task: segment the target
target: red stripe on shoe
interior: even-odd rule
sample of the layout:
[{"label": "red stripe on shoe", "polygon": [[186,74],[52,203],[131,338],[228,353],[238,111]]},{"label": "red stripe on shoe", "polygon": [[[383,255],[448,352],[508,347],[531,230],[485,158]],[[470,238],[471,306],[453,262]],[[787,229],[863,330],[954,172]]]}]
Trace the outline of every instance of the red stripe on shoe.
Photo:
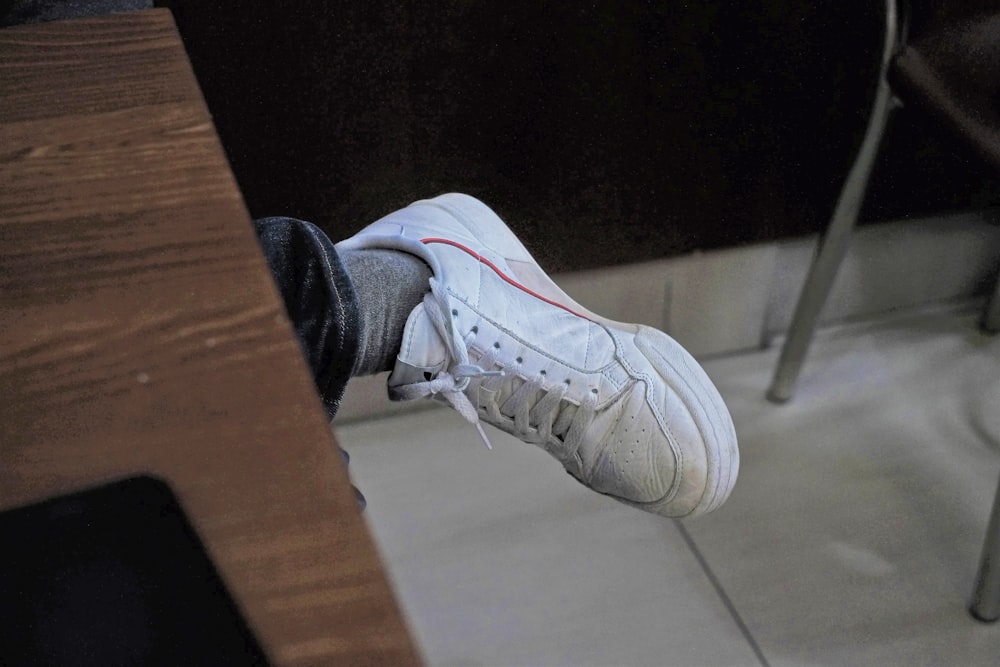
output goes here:
[{"label": "red stripe on shoe", "polygon": [[428,244],[435,243],[448,245],[456,248],[468,254],[487,266],[504,281],[514,287],[544,302],[559,308],[573,315],[589,321],[590,319],[566,306],[541,295],[518,282],[504,272],[489,260],[467,247],[449,239],[433,237],[420,239],[421,243]]}]

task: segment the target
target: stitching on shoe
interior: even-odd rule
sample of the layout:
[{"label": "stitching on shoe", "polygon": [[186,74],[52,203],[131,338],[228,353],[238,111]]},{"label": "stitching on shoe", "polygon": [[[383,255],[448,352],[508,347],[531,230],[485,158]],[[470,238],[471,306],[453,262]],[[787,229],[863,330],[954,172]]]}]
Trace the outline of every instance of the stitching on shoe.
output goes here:
[{"label": "stitching on shoe", "polygon": [[[615,360],[613,358],[609,363],[596,368],[582,368],[569,363],[542,350],[520,337],[510,330],[486,315],[460,295],[456,293],[449,286],[447,290],[450,296],[462,303],[478,316],[482,320],[487,322],[505,335],[516,341],[524,347],[533,351],[539,355],[580,373],[587,374],[599,373]],[[608,331],[603,325],[592,323]]]},{"label": "stitching on shoe", "polygon": [[[616,358],[637,381],[641,380],[645,386],[644,402],[650,409],[664,433],[676,462],[673,482],[665,495],[662,498],[642,504],[668,503],[680,492],[684,479],[685,459],[683,450],[679,446],[677,438],[667,422],[657,402],[649,400],[650,387],[654,386],[653,379],[649,373],[637,371],[628,361],[626,355],[620,353],[622,345],[620,339],[613,330],[606,329],[613,339],[616,346]],[[665,377],[662,382],[673,390]],[[639,347],[639,337],[636,333],[636,347]],[[645,351],[640,347],[640,351],[645,357]]]}]

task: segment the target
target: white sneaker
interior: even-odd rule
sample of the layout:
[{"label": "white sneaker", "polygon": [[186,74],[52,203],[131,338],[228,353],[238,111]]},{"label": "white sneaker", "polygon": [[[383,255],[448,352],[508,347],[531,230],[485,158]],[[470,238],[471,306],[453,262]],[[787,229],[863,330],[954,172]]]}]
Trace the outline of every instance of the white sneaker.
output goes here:
[{"label": "white sneaker", "polygon": [[553,283],[505,224],[486,205],[467,195],[450,194],[415,203],[378,221],[336,246],[340,249],[384,248],[401,250],[422,258],[432,268],[431,291],[408,317],[398,358],[388,382],[390,397],[398,401],[431,395],[448,400],[470,423],[484,421],[523,440],[543,447],[583,484],[627,504],[671,518],[706,513],[724,503],[737,479],[739,457],[733,424],[721,397],[698,363],[674,340],[652,327],[608,321],[578,306]]}]

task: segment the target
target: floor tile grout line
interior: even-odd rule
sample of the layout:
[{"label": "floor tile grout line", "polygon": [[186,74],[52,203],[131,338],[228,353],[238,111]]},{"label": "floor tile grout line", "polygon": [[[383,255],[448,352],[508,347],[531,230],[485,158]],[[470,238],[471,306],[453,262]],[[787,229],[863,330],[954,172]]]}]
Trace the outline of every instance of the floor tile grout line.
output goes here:
[{"label": "floor tile grout line", "polygon": [[760,646],[739,613],[731,599],[725,591],[721,583],[709,565],[703,554],[686,528],[680,521],[673,521],[686,544],[700,566],[741,633],[752,649],[762,667],[771,667]]}]

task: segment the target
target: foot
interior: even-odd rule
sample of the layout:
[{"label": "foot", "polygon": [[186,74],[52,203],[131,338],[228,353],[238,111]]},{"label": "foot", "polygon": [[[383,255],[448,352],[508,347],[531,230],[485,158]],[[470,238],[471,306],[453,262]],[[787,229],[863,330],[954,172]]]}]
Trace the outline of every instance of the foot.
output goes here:
[{"label": "foot", "polygon": [[739,458],[733,423],[720,395],[696,361],[676,341],[650,326],[612,322],[587,311],[561,291],[494,212],[471,196],[450,194],[413,204],[378,221],[337,245],[337,249],[390,248],[416,254],[432,268],[431,290],[408,317],[397,361],[388,381],[390,397],[400,401],[429,395],[446,400],[476,426],[482,421],[547,450],[582,484],[627,504],[667,517],[686,517],[709,512],[725,502],[737,478]]}]

